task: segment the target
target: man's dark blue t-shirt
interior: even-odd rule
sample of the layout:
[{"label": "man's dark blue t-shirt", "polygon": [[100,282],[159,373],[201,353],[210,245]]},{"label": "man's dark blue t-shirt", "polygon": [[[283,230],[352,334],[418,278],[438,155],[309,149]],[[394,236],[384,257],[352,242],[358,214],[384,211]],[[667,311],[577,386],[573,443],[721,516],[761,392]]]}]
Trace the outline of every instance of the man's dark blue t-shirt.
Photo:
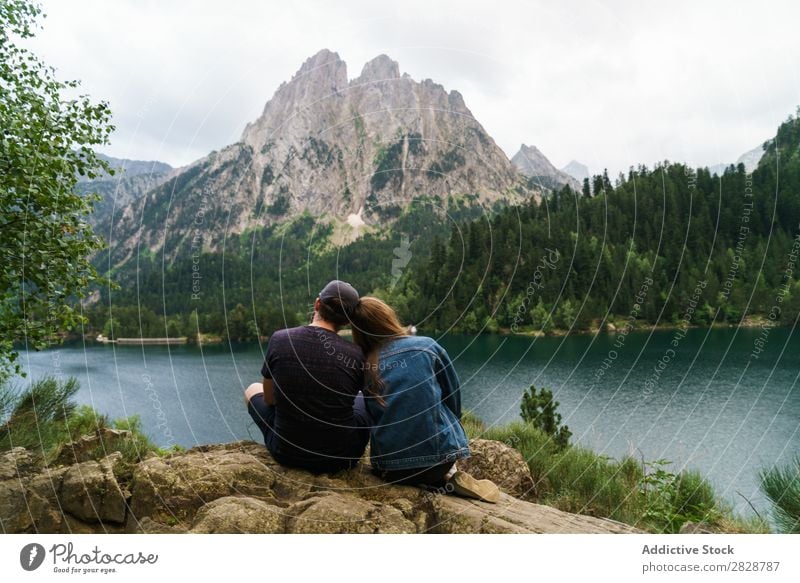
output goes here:
[{"label": "man's dark blue t-shirt", "polygon": [[342,338],[336,333],[317,326],[309,325],[277,331],[271,336],[262,370],[262,376],[274,380],[275,412],[273,452],[277,456],[308,462],[327,461],[332,463],[343,462],[345,458],[359,458],[363,449],[363,440],[359,439],[353,414],[354,398],[363,387],[363,354],[358,346]]}]

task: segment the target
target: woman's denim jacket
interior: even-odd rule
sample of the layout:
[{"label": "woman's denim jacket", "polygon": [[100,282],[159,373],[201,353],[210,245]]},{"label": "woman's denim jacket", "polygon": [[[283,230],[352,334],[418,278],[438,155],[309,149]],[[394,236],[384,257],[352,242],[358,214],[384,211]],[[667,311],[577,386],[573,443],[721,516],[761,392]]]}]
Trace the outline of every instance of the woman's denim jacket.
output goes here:
[{"label": "woman's denim jacket", "polygon": [[367,405],[374,422],[371,434],[371,464],[378,470],[391,470],[429,467],[469,456],[468,440],[460,421],[461,413],[460,382],[447,353],[433,338],[408,336],[390,342],[380,350],[377,367],[385,386],[383,390],[384,406],[372,398],[367,398]]}]

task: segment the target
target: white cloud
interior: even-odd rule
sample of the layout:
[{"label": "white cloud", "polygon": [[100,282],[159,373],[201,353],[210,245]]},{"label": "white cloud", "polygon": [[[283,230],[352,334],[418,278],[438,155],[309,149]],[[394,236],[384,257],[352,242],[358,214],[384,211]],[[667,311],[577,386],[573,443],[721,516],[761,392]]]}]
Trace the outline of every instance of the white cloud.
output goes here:
[{"label": "white cloud", "polygon": [[75,0],[68,2],[45,0],[45,26],[31,46],[65,77],[81,79],[87,93],[110,100],[118,129],[107,153],[125,157],[163,160],[179,166],[237,140],[246,122],[256,118],[281,82],[287,81],[305,59],[323,47],[336,51],[348,64],[350,77],[355,77],[365,62],[380,53],[388,54],[416,79],[429,78],[463,94],[471,111],[510,156],[522,142],[537,145],[558,166],[577,158],[596,172],[607,166],[613,175],[631,165],[669,159],[702,164],[727,163],[774,134],[777,125],[800,104],[800,35],[796,34],[800,5],[792,1],[767,3],[517,2],[327,2],[162,2]]}]

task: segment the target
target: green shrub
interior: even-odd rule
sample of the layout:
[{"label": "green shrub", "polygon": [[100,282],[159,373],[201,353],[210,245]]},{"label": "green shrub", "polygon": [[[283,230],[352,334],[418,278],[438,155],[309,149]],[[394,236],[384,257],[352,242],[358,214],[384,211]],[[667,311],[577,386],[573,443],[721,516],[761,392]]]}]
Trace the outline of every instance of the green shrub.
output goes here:
[{"label": "green shrub", "polygon": [[522,398],[520,415],[524,421],[531,424],[553,438],[556,444],[562,448],[566,447],[572,434],[567,426],[561,426],[562,416],[556,411],[560,403],[553,399],[553,395],[550,390],[543,388],[539,392],[532,384],[529,389],[525,391]]},{"label": "green shrub", "polygon": [[676,478],[677,483],[673,500],[673,511],[680,516],[684,517],[689,521],[715,524],[721,517],[721,505],[717,499],[712,485],[696,471],[688,470],[680,473]]},{"label": "green shrub", "polygon": [[156,446],[147,436],[142,430],[141,419],[137,414],[126,418],[115,420],[113,424],[116,429],[131,431],[131,439],[125,441],[118,449],[123,455],[123,459],[128,462],[135,463],[142,460],[151,452],[160,455],[166,453]]},{"label": "green shrub", "polygon": [[761,488],[773,505],[773,515],[776,523],[781,532],[788,534],[800,534],[800,457],[796,457],[791,464],[784,467],[776,467],[760,472]]},{"label": "green shrub", "polygon": [[69,440],[74,441],[85,435],[93,434],[105,428],[110,427],[110,423],[107,416],[100,414],[91,407],[87,405],[81,405],[75,409],[71,416],[67,420],[66,427]]},{"label": "green shrub", "polygon": [[717,500],[711,485],[696,472],[686,471],[676,474],[669,472],[664,468],[670,463],[664,459],[645,464],[649,470],[640,481],[640,491],[645,501],[644,520],[654,531],[670,533],[677,533],[686,522],[700,523],[712,525],[718,522],[722,515],[721,505]]},{"label": "green shrub", "polygon": [[67,421],[74,413],[76,406],[73,399],[79,388],[78,380],[71,378],[61,383],[52,377],[46,377],[32,383],[28,389],[16,395],[7,383],[0,389],[5,395],[5,413],[3,422],[0,426],[0,451],[8,450],[14,447],[22,447],[44,455],[62,441],[67,433]]}]

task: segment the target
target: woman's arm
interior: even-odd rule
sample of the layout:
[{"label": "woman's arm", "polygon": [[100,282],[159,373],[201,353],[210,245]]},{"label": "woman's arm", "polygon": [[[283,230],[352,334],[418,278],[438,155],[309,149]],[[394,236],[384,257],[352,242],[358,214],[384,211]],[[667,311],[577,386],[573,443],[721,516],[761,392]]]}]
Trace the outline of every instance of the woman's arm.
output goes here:
[{"label": "woman's arm", "polygon": [[460,381],[454,367],[446,350],[437,344],[438,348],[437,352],[438,358],[434,365],[436,377],[442,390],[442,401],[454,414],[460,421],[461,417]]}]

